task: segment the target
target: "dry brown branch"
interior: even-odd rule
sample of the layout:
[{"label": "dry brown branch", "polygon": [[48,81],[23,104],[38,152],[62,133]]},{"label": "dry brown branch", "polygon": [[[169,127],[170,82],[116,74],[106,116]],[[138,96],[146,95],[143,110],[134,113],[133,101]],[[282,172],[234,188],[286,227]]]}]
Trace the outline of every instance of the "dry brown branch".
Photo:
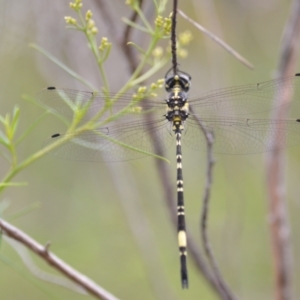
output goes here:
[{"label": "dry brown branch", "polygon": [[190,18],[180,10],[178,10],[178,13],[184,18],[209,37],[217,43],[232,55],[239,61],[245,65],[250,69],[254,69],[253,65],[249,62],[236,51],[222,40],[210,32],[205,28],[201,25]]},{"label": "dry brown branch", "polygon": [[[290,238],[290,229],[286,205],[285,192],[284,173],[283,175],[285,161],[284,154],[284,150],[275,148],[268,154],[267,161],[267,185],[269,206],[270,226],[274,267],[275,271],[275,288],[277,300],[288,300],[293,299],[292,292],[292,250]],[[279,61],[278,74],[279,78],[287,77],[295,73],[296,57],[298,50],[300,31],[300,1],[296,0],[292,3],[290,15],[287,21],[284,32],[282,42],[282,46]],[[274,98],[274,106],[281,108],[273,111],[273,119],[286,119],[288,112],[285,103],[287,103],[292,95],[290,90],[280,91]],[[273,141],[282,133],[278,132],[270,137]]]},{"label": "dry brown branch", "polygon": [[105,290],[90,279],[86,276],[77,271],[67,264],[65,262],[49,251],[48,247],[40,244],[34,240],[29,236],[17,228],[0,218],[0,229],[6,236],[19,242],[25,246],[39,256],[46,262],[55,269],[64,275],[77,284],[89,293],[99,299],[108,300],[119,300],[117,298]]}]

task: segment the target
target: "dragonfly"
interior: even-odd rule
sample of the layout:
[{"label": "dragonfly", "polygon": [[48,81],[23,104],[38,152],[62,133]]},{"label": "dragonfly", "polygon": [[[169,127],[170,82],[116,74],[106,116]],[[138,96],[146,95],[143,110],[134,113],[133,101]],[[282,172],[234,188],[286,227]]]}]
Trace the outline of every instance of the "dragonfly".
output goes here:
[{"label": "dragonfly", "polygon": [[[182,288],[188,288],[187,251],[187,244],[182,165],[182,144],[196,151],[206,150],[206,141],[202,130],[213,133],[214,139],[213,151],[217,153],[234,155],[258,153],[300,144],[300,119],[269,119],[262,117],[272,109],[280,109],[283,105],[287,108],[300,101],[300,74],[286,78],[272,80],[260,83],[220,89],[191,98],[188,95],[191,85],[191,75],[178,70],[177,74],[167,73],[165,77],[165,89],[168,95],[161,99],[146,97],[140,101],[133,101],[132,94],[110,94],[116,101],[109,105],[108,94],[100,92],[89,92],[51,87],[42,90],[37,96],[37,100],[53,113],[63,116],[69,120],[73,120],[78,108],[83,109],[85,113],[82,121],[85,122],[99,116],[108,122],[99,122],[99,126],[82,131],[62,133],[55,133],[45,141],[43,146],[45,151],[51,147],[50,154],[60,158],[78,161],[107,162],[127,161],[147,156],[153,152],[155,156],[158,143],[163,151],[175,143],[177,170],[177,204],[178,226],[177,230],[180,261],[180,272]],[[292,97],[283,104],[272,105],[274,97],[282,98],[292,92]]]}]

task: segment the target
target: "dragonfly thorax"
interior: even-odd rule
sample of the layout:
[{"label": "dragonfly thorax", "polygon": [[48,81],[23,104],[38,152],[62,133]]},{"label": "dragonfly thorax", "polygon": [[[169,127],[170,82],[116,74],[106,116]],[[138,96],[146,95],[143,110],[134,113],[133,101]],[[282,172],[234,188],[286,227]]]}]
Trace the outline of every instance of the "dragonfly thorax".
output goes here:
[{"label": "dragonfly thorax", "polygon": [[175,87],[171,93],[170,93],[169,97],[166,102],[167,104],[167,111],[165,116],[167,120],[173,123],[173,129],[175,130],[180,128],[182,131],[184,121],[188,118],[189,112],[187,100],[187,94],[180,89],[182,88]]},{"label": "dragonfly thorax", "polygon": [[165,88],[169,94],[167,101],[166,99],[167,108],[167,112],[165,116],[167,120],[173,123],[173,130],[183,129],[183,125],[189,114],[187,99],[187,93],[189,89],[190,85],[190,81],[191,77],[187,74],[180,72],[179,74],[166,76],[165,83]]}]

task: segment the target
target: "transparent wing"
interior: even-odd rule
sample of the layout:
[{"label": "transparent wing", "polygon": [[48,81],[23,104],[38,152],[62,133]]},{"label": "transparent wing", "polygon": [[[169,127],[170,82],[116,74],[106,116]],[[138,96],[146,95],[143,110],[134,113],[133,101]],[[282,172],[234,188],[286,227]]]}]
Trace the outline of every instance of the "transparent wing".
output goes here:
[{"label": "transparent wing", "polygon": [[[300,75],[287,78],[274,80],[257,84],[221,89],[187,100],[192,108],[192,112],[187,120],[183,134],[186,145],[196,150],[205,149],[205,140],[198,123],[197,118],[202,120],[208,130],[213,130],[215,137],[215,143],[214,148],[216,152],[228,154],[242,154],[263,152],[273,148],[294,145],[299,143],[299,122],[290,120],[267,120],[248,118],[252,114],[267,111],[271,109],[274,96],[285,97],[285,92],[290,93],[294,90],[292,99],[284,105],[289,105],[294,101],[300,99]],[[110,161],[131,160],[146,155],[146,152],[155,153],[155,148],[150,136],[155,132],[162,147],[167,148],[172,141],[171,126],[164,117],[166,104],[164,100],[145,99],[131,106],[121,119],[119,124],[99,129],[93,132],[86,132],[78,136],[69,135],[66,143],[53,151],[53,155],[73,160],[81,160],[100,161],[103,154],[104,160]],[[107,104],[108,98],[102,93],[95,93],[64,89],[49,88],[42,91],[37,95],[37,99],[52,111],[71,118],[78,108],[85,108],[87,112],[86,117],[91,118]],[[124,94],[113,106],[108,109],[106,113],[118,112],[132,102],[132,95]],[[63,135],[58,135],[46,141],[45,146],[67,137]],[[155,120],[150,122],[142,117],[149,112],[153,113]],[[271,145],[270,134],[276,134],[278,137],[275,144]],[[118,99],[118,94],[111,94],[111,98]],[[137,148],[141,151],[133,151]]]},{"label": "transparent wing", "polygon": [[[282,148],[295,145],[300,144],[300,124],[299,120],[279,120],[257,119],[239,119],[224,117],[220,117],[218,118],[203,118],[201,120],[206,130],[212,131],[215,138],[213,148],[214,152],[224,154],[231,154],[235,155],[240,154],[244,154],[259,153],[271,150],[275,148]],[[190,116],[186,123],[185,129],[183,135],[183,143],[194,150],[206,150],[206,142],[202,131],[198,122],[198,117]],[[273,139],[274,135],[276,138],[274,143]]]},{"label": "transparent wing", "polygon": [[[245,115],[256,113],[265,112],[275,108],[273,102],[275,94],[281,98],[285,96],[284,93],[289,93],[293,91],[293,95],[285,105],[289,105],[295,100],[300,99],[300,74],[294,76],[260,83],[220,89],[206,93],[196,97],[189,98],[188,101],[193,108],[195,113],[204,116],[215,116],[224,115],[228,116]],[[87,92],[68,89],[47,88],[38,93],[36,99],[51,111],[68,117],[72,117],[77,107],[88,107],[88,116],[91,117],[101,109],[103,108],[109,99],[106,95],[101,92]],[[120,97],[115,93],[110,93],[110,99],[118,99],[110,109],[110,112],[116,112],[125,107],[132,102],[133,94],[124,94]],[[149,109],[161,111],[165,106],[165,102],[162,97],[161,99],[145,99],[136,104],[139,106],[144,106]]]},{"label": "transparent wing", "polygon": [[273,102],[275,95],[279,96],[280,99],[286,95],[283,93],[291,93],[293,90],[293,95],[285,105],[290,105],[295,100],[300,100],[300,77],[298,73],[294,76],[281,79],[277,79],[261,83],[220,89],[210,92],[189,100],[190,105],[194,108],[194,113],[203,116],[217,116],[221,115],[232,116],[238,116],[256,113],[265,112],[275,108]]},{"label": "transparent wing", "polygon": [[156,139],[155,141],[161,145],[163,149],[169,148],[172,143],[173,139],[170,123],[163,119],[150,121],[140,121],[121,124],[98,129],[94,131],[88,131],[84,132],[79,135],[69,134],[55,134],[44,143],[43,148],[46,150],[48,146],[58,142],[63,139],[67,140],[49,153],[55,156],[64,159],[82,161],[92,161],[99,162],[103,161],[112,162],[131,160],[149,155],[149,153],[156,154],[156,148],[151,137],[155,135]]},{"label": "transparent wing", "polygon": [[36,96],[37,101],[40,103],[50,111],[67,117],[72,118],[76,110],[86,108],[88,118],[91,118],[108,104],[112,99],[117,101],[109,107],[107,113],[115,113],[126,107],[131,103],[133,103],[132,107],[133,113],[136,106],[145,109],[151,109],[156,108],[159,110],[165,109],[165,101],[161,100],[159,102],[153,99],[144,99],[135,103],[133,100],[133,94],[122,94],[121,98],[116,94],[111,93],[109,98],[103,92],[94,92],[80,91],[69,89],[61,89],[50,87],[39,92]]}]

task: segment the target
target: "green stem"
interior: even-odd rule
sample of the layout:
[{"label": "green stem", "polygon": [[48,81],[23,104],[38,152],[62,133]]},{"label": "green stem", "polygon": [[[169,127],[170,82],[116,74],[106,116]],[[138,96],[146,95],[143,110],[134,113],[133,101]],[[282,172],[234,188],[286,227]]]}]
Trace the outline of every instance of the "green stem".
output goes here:
[{"label": "green stem", "polygon": [[81,11],[79,11],[78,14],[81,22],[83,26],[83,31],[85,34],[91,48],[92,52],[94,55],[96,59],[103,82],[104,87],[106,91],[109,91],[109,84],[107,79],[105,70],[103,64],[103,62],[99,54],[99,53],[95,39],[95,36],[88,34],[88,30],[87,25],[81,13]]},{"label": "green stem", "polygon": [[[150,44],[142,59],[126,84],[120,89],[119,93],[114,96],[109,103],[102,108],[92,119],[83,125],[76,129],[76,124],[71,125],[74,134],[66,135],[56,142],[37,152],[17,165],[16,153],[13,144],[10,149],[12,154],[13,163],[11,168],[4,178],[0,187],[0,193],[8,186],[12,178],[29,165],[45,155],[47,153],[74,137],[74,135],[79,135],[84,131],[95,129],[95,126],[100,126],[118,118],[127,112],[130,107],[136,104],[136,102],[132,101],[123,109],[117,113],[110,116],[100,123],[96,125],[96,121],[129,89],[147,79],[165,64],[167,60],[163,60],[154,66],[143,75],[140,75],[143,69],[147,63],[153,51],[161,37],[157,32],[153,31],[153,29],[146,19],[142,11],[137,6],[136,10],[152,37]],[[92,51],[96,59],[103,81],[105,90],[108,95],[109,85],[104,67],[104,62],[101,58],[97,46],[95,36],[88,34],[86,23],[80,11],[79,16],[83,26],[77,29],[84,32],[86,36]],[[85,84],[95,91],[96,89],[84,79],[64,65],[48,52],[36,45],[32,45],[30,46],[46,55],[51,60],[65,70],[73,77]],[[133,151],[139,151],[146,154],[146,152],[133,148],[133,147],[111,139],[111,141],[125,147],[132,148]],[[154,155],[156,157],[161,158],[161,157]]]},{"label": "green stem", "polygon": [[99,70],[102,78],[104,87],[106,91],[109,91],[109,85],[108,80],[106,76],[106,73],[104,68],[103,61],[100,56],[99,53],[97,46],[95,42],[95,38],[89,34],[88,35],[87,28],[84,32],[91,47],[91,49],[96,59]]}]

